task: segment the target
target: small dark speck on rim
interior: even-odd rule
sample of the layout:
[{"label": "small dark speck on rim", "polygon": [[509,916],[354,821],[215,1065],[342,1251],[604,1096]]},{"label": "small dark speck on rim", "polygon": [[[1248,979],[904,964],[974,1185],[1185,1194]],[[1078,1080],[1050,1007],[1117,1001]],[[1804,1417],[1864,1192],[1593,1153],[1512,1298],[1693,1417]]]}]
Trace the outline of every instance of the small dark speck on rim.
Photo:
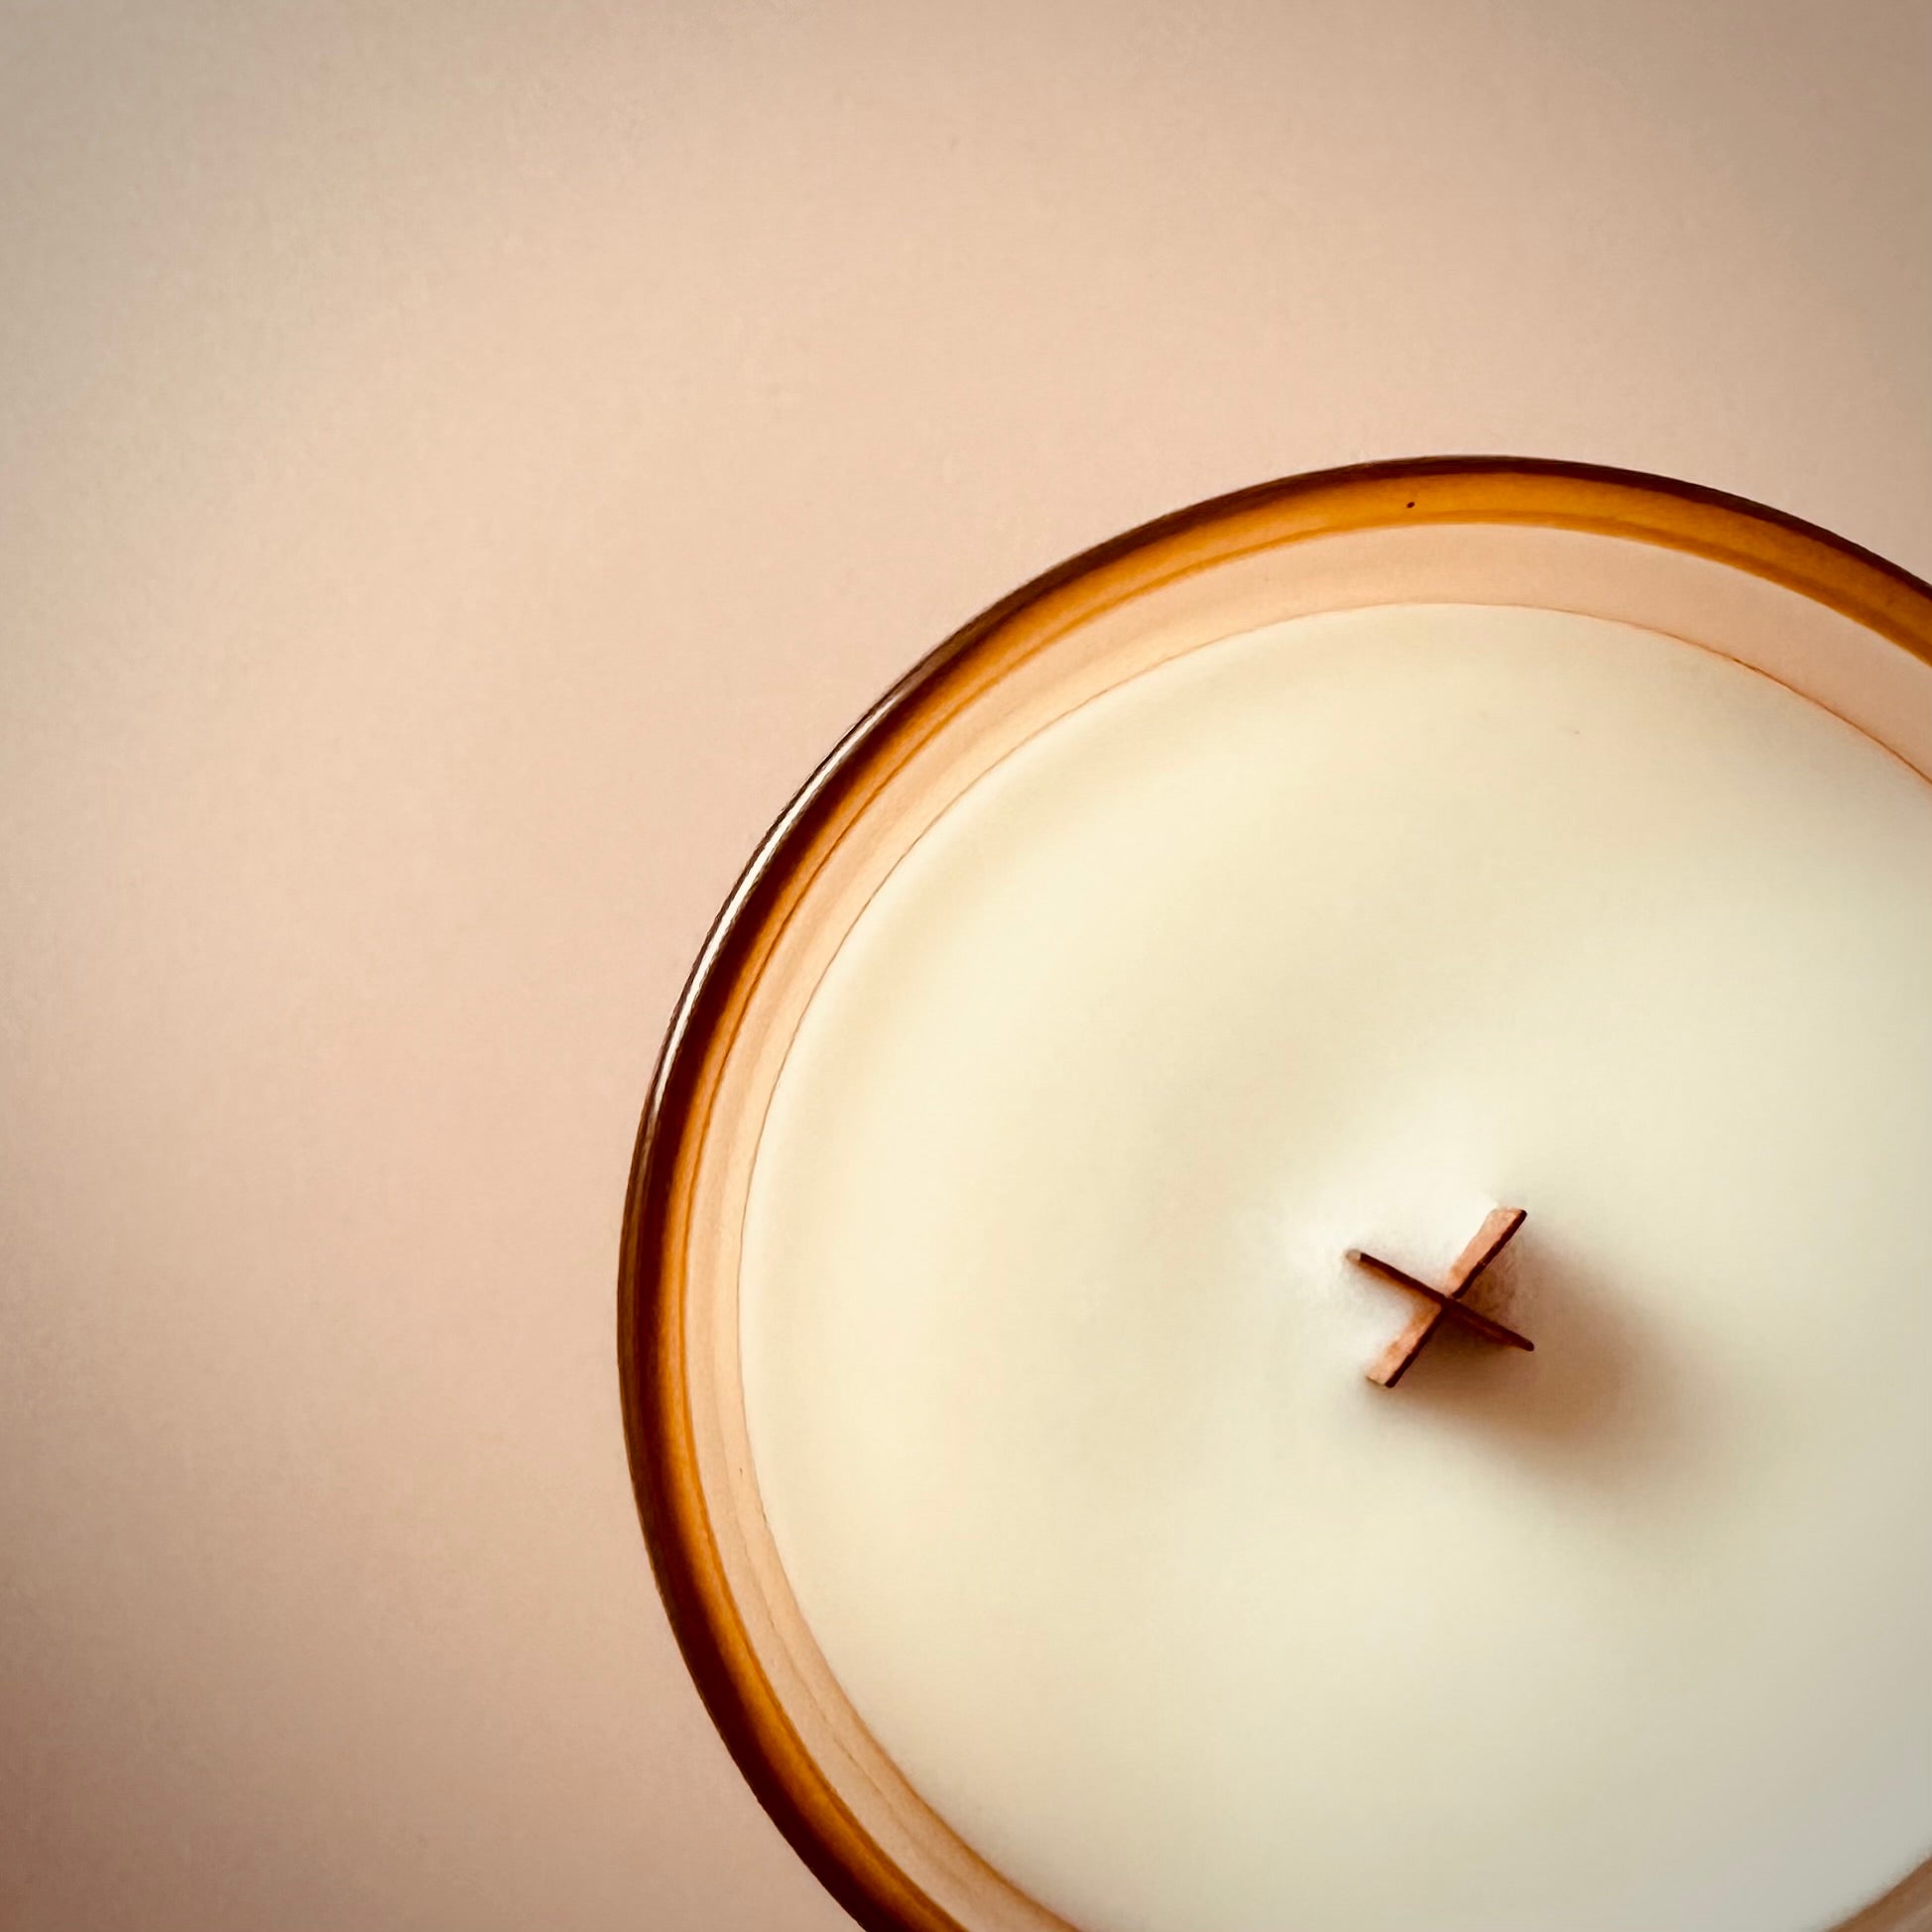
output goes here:
[{"label": "small dark speck on rim", "polygon": [[1415,503],[1413,499],[1406,503],[1405,507],[1411,509],[1415,507]]}]

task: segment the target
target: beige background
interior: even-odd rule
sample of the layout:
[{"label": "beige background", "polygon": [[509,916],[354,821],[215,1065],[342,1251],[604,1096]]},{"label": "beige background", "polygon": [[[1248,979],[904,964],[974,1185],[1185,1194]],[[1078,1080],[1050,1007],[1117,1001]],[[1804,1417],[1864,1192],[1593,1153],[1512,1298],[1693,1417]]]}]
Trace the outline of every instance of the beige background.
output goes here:
[{"label": "beige background", "polygon": [[653,1928],[658,1932],[827,1932],[842,1921],[745,1794],[679,1670],[638,1540],[619,1435],[612,1343],[616,1230],[637,1106],[681,973],[748,847],[838,730],[926,645],[1041,565],[1150,514],[1267,475],[1380,454],[1497,448],[1657,468],[1770,500],[1932,573],[1932,10],[1923,4],[978,4],[854,6],[6,0],[0,33],[0,1924],[42,1929]]}]

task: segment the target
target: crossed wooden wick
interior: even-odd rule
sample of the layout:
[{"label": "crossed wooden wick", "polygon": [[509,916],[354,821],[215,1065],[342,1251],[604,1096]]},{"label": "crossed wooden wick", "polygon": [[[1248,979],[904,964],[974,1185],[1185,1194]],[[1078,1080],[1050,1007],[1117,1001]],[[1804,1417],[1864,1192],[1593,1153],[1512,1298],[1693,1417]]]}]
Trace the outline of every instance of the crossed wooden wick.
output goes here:
[{"label": "crossed wooden wick", "polygon": [[1422,1297],[1430,1305],[1421,1310],[1367,1371],[1369,1381],[1392,1389],[1446,1318],[1491,1341],[1532,1352],[1535,1345],[1520,1333],[1467,1306],[1462,1298],[1524,1223],[1527,1211],[1516,1208],[1493,1209],[1452,1265],[1446,1289],[1436,1289],[1387,1262],[1357,1249],[1348,1251],[1346,1260]]}]

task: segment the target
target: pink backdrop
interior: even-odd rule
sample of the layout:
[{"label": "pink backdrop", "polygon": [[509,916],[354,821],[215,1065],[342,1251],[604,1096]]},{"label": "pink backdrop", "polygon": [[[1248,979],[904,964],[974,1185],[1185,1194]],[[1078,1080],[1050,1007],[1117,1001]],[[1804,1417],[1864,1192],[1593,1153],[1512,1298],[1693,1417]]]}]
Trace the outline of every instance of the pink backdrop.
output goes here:
[{"label": "pink backdrop", "polygon": [[750,844],[833,737],[886,681],[967,615],[1062,554],[1165,509],[1265,476],[1371,456],[1478,448],[1673,471],[1770,501],[1932,573],[1932,14],[1923,4],[1079,4],[812,6],[16,0],[0,17],[0,1923],[28,1930],[829,1932],[842,1921],[743,1791],[683,1677],[645,1567],[622,1455],[612,1351],[616,1231],[637,1107],[681,973]]}]

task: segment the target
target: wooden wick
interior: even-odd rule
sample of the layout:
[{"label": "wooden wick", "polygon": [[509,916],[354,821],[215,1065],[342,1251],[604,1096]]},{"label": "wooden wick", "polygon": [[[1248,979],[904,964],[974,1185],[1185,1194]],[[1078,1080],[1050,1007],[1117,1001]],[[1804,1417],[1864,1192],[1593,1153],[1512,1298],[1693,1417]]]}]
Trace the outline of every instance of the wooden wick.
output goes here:
[{"label": "wooden wick", "polygon": [[1495,1343],[1533,1352],[1534,1343],[1509,1327],[1469,1307],[1452,1296],[1425,1283],[1397,1268],[1362,1251],[1349,1251],[1348,1260],[1435,1303],[1442,1312],[1476,1333]]},{"label": "wooden wick", "polygon": [[1418,1314],[1367,1372],[1369,1381],[1392,1389],[1445,1319],[1456,1321],[1491,1341],[1533,1352],[1534,1344],[1516,1331],[1467,1306],[1462,1298],[1527,1219],[1525,1209],[1499,1208],[1491,1212],[1452,1265],[1446,1289],[1435,1289],[1388,1263],[1357,1249],[1348,1252],[1347,1260],[1423,1297],[1430,1305]]}]

